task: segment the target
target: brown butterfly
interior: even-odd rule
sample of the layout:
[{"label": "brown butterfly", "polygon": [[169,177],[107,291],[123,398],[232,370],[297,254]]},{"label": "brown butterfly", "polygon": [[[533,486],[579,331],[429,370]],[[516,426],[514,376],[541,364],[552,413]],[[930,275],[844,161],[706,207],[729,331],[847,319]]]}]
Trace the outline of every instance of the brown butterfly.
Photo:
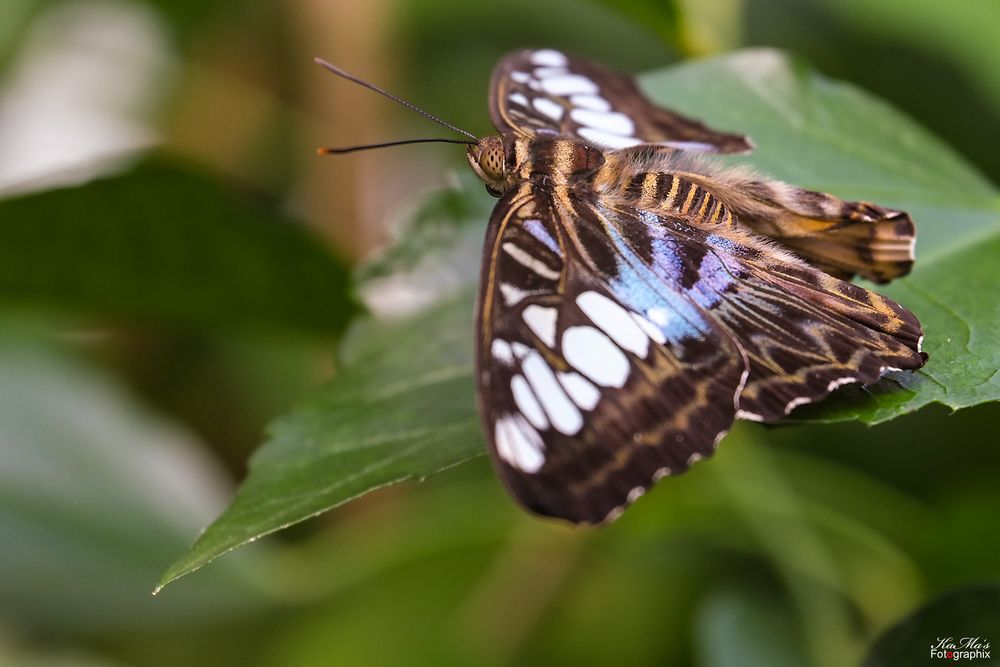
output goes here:
[{"label": "brown butterfly", "polygon": [[476,373],[480,414],[495,467],[512,495],[534,513],[593,524],[613,519],[662,477],[680,473],[713,452],[736,418],[771,423],[849,383],[873,383],[888,371],[919,368],[926,361],[918,318],[895,302],[844,280],[857,275],[882,283],[907,273],[912,266],[915,229],[907,213],[860,202],[849,202],[763,178],[747,170],[718,168],[699,154],[744,152],[753,148],[747,137],[721,132],[649,102],[632,79],[585,60],[547,49],[517,51],[500,60],[490,83],[490,113],[499,135],[468,141],[468,161],[489,192],[499,198],[486,235],[477,312]]}]

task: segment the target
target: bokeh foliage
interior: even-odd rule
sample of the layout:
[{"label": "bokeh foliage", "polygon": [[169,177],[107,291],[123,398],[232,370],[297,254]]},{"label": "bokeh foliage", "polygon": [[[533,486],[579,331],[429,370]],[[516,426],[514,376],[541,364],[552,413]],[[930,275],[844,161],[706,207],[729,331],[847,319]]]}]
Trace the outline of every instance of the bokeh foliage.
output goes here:
[{"label": "bokeh foliage", "polygon": [[[774,173],[798,176],[805,186],[863,200],[876,200],[910,211],[922,221],[921,235],[932,251],[922,254],[914,274],[890,289],[918,313],[931,337],[925,342],[934,365],[843,396],[835,404],[814,406],[811,420],[828,421],[853,418],[871,423],[898,417],[934,401],[958,409],[1000,399],[1000,389],[989,370],[1000,365],[994,333],[1000,328],[999,308],[973,296],[993,282],[995,268],[988,259],[1000,255],[1000,194],[942,145],[892,110],[847,86],[829,82],[777,52],[757,50],[688,65],[648,76],[648,89],[657,100],[683,100],[684,111],[722,127],[741,127],[758,144],[751,162]],[[475,409],[469,317],[476,274],[471,272],[459,297],[403,322],[384,326],[370,322],[359,327],[360,348],[337,379],[273,426],[271,440],[253,457],[251,474],[228,511],[206,531],[190,553],[167,572],[167,581],[238,545],[335,506],[367,490],[407,478],[420,477],[471,458],[484,450]],[[406,242],[420,246],[417,227],[406,234]],[[482,198],[481,187],[464,192],[467,198]],[[466,223],[481,231],[482,219]]]}]

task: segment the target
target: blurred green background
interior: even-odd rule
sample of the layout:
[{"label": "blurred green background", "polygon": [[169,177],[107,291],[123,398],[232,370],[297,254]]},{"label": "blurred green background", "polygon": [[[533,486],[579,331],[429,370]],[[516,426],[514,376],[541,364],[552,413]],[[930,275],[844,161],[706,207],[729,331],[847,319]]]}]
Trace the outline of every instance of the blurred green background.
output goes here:
[{"label": "blurred green background", "polygon": [[[454,147],[424,146],[319,160],[314,147],[439,134],[433,125],[315,68],[311,58],[320,55],[477,134],[489,131],[485,86],[495,60],[512,48],[537,45],[560,47],[632,72],[757,44],[789,49],[831,76],[853,82],[901,108],[955,148],[992,181],[999,182],[1000,10],[994,0],[732,0],[511,2],[259,0],[5,0],[0,6],[0,228],[8,248],[0,247],[0,665],[498,665],[547,664],[859,665],[879,635],[936,598],[932,623],[969,618],[987,640],[1000,640],[996,585],[1000,575],[1000,456],[995,445],[1000,406],[990,404],[955,413],[934,407],[874,428],[853,424],[736,429],[718,460],[657,489],[618,522],[600,531],[573,531],[528,517],[511,504],[483,458],[432,478],[379,491],[239,551],[150,597],[158,577],[225,506],[268,422],[337,371],[337,344],[360,307],[350,273],[391,239],[390,227],[421,193],[451,182],[464,157]],[[927,653],[923,634],[907,645],[920,659],[870,664],[921,664]]]}]

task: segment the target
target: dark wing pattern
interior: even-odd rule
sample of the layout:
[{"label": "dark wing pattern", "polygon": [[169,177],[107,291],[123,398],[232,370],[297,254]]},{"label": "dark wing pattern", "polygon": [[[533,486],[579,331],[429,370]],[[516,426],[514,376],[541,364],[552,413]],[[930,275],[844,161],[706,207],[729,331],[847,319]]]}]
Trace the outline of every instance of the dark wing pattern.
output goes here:
[{"label": "dark wing pattern", "polygon": [[778,420],[798,404],[817,399],[849,381],[874,382],[886,369],[920,367],[919,327],[912,315],[891,301],[825,275],[739,229],[717,234],[689,225],[683,217],[603,204],[592,194],[563,189],[535,192],[525,185],[506,194],[491,219],[478,310],[481,327],[477,356],[480,407],[494,460],[508,488],[526,507],[541,514],[592,524],[613,517],[663,475],[681,472],[696,460],[710,455],[736,416],[765,421]]},{"label": "dark wing pattern", "polygon": [[648,100],[631,78],[617,73],[593,62],[569,56],[551,49],[517,51],[505,56],[495,68],[490,86],[490,111],[494,125],[501,133],[509,131],[528,137],[543,134],[560,134],[578,137],[596,146],[615,149],[646,143],[656,143],[681,149],[727,153],[746,152],[753,148],[746,136],[716,131],[695,120],[657,106]]},{"label": "dark wing pattern", "polygon": [[[927,356],[920,350],[923,334],[916,316],[892,300],[829,275],[780,250],[743,227],[708,229],[690,226],[683,219],[665,217],[648,229],[652,251],[648,259],[666,280],[678,252],[690,253],[691,244],[677,245],[678,235],[694,242],[701,252],[697,272],[684,276],[674,274],[674,286],[710,311],[715,321],[736,339],[748,362],[749,374],[739,399],[739,418],[770,423],[780,421],[797,406],[820,400],[837,388],[850,383],[873,383],[887,371],[920,368]],[[632,220],[637,211],[627,210],[609,220]]]},{"label": "dark wing pattern", "polygon": [[[624,268],[611,275],[597,267],[615,267],[623,260],[602,226],[592,220],[578,221],[578,204],[546,194],[531,194],[527,187],[508,193],[498,204],[490,224],[477,315],[481,327],[477,356],[480,409],[495,464],[509,490],[532,512],[592,524],[614,517],[660,477],[685,470],[693,461],[710,455],[735,418],[737,396],[745,376],[746,363],[734,341],[696,303],[654,281],[647,267]],[[674,322],[672,338],[664,335],[658,320]],[[631,297],[621,280],[634,280]]]}]

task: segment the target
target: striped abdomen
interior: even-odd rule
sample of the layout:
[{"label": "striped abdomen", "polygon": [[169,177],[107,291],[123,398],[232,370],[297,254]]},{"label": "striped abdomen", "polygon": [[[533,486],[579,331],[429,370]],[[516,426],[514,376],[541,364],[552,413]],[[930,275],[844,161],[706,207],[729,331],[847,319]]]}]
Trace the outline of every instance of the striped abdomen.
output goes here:
[{"label": "striped abdomen", "polygon": [[733,221],[732,214],[719,198],[704,187],[686,178],[671,173],[659,172],[644,172],[630,176],[624,175],[612,184],[603,186],[605,195],[611,194],[645,210],[678,214],[691,218],[694,223],[712,225],[731,225]]}]

